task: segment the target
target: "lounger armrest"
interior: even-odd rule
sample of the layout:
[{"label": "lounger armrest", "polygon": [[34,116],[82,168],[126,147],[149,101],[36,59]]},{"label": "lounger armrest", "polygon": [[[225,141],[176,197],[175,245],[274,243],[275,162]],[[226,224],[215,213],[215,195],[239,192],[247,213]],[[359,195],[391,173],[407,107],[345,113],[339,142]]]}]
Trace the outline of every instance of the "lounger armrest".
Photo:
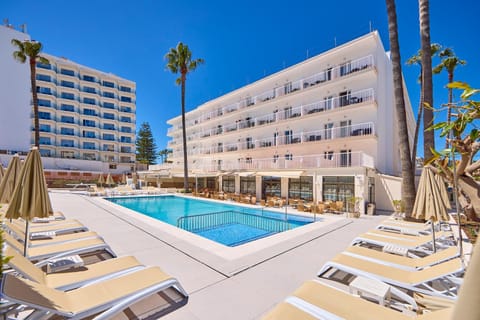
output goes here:
[{"label": "lounger armrest", "polygon": [[34,232],[30,233],[30,240],[37,240],[52,239],[56,236],[56,232],[54,231],[45,231],[43,232]]},{"label": "lounger armrest", "polygon": [[50,259],[48,260],[46,265],[47,273],[52,273],[66,270],[72,268],[76,268],[81,267],[85,264],[84,263],[83,259],[78,255],[72,255],[74,256],[69,256],[56,259]]}]

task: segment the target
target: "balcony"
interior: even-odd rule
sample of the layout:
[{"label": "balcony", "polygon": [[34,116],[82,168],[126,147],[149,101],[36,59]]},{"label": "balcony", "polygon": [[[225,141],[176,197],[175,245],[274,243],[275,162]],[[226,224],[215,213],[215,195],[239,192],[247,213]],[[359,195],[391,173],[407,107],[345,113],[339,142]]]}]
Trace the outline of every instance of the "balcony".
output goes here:
[{"label": "balcony", "polygon": [[244,160],[230,160],[224,159],[221,164],[215,163],[213,165],[210,159],[202,161],[198,160],[196,163],[188,165],[193,170],[200,170],[204,172],[232,171],[237,170],[280,170],[284,169],[293,170],[291,169],[299,170],[306,169],[329,168],[360,167],[374,168],[374,161],[372,157],[360,151],[354,151],[356,152],[334,153],[317,155],[301,156],[294,156],[288,161],[285,157],[252,159]]},{"label": "balcony", "polygon": [[[291,94],[315,86],[324,82],[335,80],[349,75],[355,73],[372,69],[375,65],[373,56],[369,55],[349,62],[333,68],[328,69],[310,76],[289,82],[281,86],[270,89],[260,94],[250,97],[216,110],[205,113],[196,118],[189,121],[189,125],[193,125],[208,121],[224,114],[230,113],[235,111],[261,103],[267,102],[285,95]],[[170,133],[170,129],[173,131],[181,129],[181,126],[174,127],[176,128],[169,128],[168,133]]]}]

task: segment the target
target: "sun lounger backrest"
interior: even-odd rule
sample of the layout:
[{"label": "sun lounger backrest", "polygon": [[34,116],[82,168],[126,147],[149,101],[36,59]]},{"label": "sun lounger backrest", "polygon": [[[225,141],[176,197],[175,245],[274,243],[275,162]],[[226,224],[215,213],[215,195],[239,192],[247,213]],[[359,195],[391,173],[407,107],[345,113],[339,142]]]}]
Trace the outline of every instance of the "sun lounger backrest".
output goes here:
[{"label": "sun lounger backrest", "polygon": [[13,237],[9,234],[5,232],[2,234],[4,241],[5,239],[6,243],[16,250],[20,252],[20,251],[23,252],[23,245],[20,243]]},{"label": "sun lounger backrest", "polygon": [[46,284],[45,279],[45,273],[41,269],[37,267],[33,264],[27,259],[18,252],[10,247],[7,247],[5,251],[5,256],[12,257],[9,261],[8,264],[10,267],[23,276],[31,280],[42,284]]}]

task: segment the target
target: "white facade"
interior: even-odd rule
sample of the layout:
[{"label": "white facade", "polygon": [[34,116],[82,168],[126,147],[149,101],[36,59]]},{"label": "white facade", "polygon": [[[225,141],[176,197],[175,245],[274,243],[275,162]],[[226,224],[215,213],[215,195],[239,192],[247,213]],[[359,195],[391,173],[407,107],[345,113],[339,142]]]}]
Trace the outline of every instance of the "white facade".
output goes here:
[{"label": "white facade", "polygon": [[[65,58],[59,58],[42,52],[42,56],[49,60],[49,65],[36,64],[36,82],[39,106],[40,138],[40,151],[43,158],[59,159],[48,163],[62,163],[51,169],[66,170],[92,170],[92,165],[100,169],[107,167],[106,171],[114,173],[133,171],[135,160],[136,107],[136,86],[135,82],[80,65]],[[15,48],[10,45],[12,50],[0,62],[13,70],[21,70],[19,78],[14,71],[8,76],[8,84],[1,87],[0,94],[7,95],[7,99],[1,99],[2,103],[0,111],[9,117],[0,117],[0,121],[5,121],[9,126],[0,126],[0,151],[28,151],[29,147],[34,144],[33,106],[31,101],[30,82],[30,75],[28,64],[21,64],[13,60],[12,53]],[[7,30],[20,40],[29,39],[28,35],[5,27],[0,27],[0,31]],[[11,94],[12,84],[22,89],[21,94]],[[18,132],[15,137],[8,132]]]},{"label": "white facade", "polygon": [[[292,183],[298,187],[302,180],[308,181],[305,186],[312,189],[309,197],[315,200],[339,199],[346,200],[355,196],[369,202],[376,202],[379,209],[391,210],[391,200],[399,198],[392,194],[393,199],[376,199],[375,195],[380,195],[381,181],[375,173],[397,176],[400,172],[396,115],[393,102],[391,64],[377,32],[373,32],[208,102],[186,114],[188,155],[190,175],[219,175],[219,189],[225,188],[228,184],[238,192],[244,192],[241,187],[255,180],[255,193],[259,200],[272,191],[284,196],[291,196]],[[175,171],[183,172],[181,115],[168,121],[171,126],[167,134],[172,138],[168,146],[173,150],[172,159]],[[409,128],[414,129],[414,117],[407,97]],[[277,177],[276,183],[281,190],[270,190],[272,177]],[[227,185],[223,179],[231,180]]]},{"label": "white facade", "polygon": [[15,61],[12,54],[16,48],[11,44],[11,39],[26,40],[31,40],[29,35],[16,30],[9,26],[0,26],[0,111],[2,115],[0,118],[0,151],[11,153],[28,151],[30,146],[30,133],[31,121],[30,114],[31,104],[30,73],[28,63],[24,64]]}]

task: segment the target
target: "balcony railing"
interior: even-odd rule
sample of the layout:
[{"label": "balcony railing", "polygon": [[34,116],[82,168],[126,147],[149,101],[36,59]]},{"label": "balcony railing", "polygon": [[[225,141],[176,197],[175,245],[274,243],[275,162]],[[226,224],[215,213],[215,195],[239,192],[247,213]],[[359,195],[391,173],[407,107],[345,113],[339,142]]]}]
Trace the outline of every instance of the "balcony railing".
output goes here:
[{"label": "balcony railing", "polygon": [[280,170],[287,169],[289,170],[296,169],[294,170],[321,168],[363,167],[374,168],[374,161],[372,157],[360,151],[355,152],[333,153],[317,155],[299,156],[293,156],[290,161],[281,156],[274,158],[270,158],[235,160],[228,160],[224,159],[220,164],[209,159],[202,161],[198,160],[194,163],[188,165],[191,170],[200,170],[204,172],[233,171],[231,170]]},{"label": "balcony railing", "polygon": [[[216,110],[205,113],[194,119],[192,119],[188,122],[188,126],[192,126],[215,118],[234,111],[271,100],[297,91],[306,89],[321,83],[350,75],[350,74],[361,71],[368,70],[375,66],[375,62],[373,56],[369,55],[332,68],[323,71],[310,76],[293,81],[251,97],[248,97],[240,101]],[[181,125],[177,125],[168,129],[168,133],[182,129]]]}]

